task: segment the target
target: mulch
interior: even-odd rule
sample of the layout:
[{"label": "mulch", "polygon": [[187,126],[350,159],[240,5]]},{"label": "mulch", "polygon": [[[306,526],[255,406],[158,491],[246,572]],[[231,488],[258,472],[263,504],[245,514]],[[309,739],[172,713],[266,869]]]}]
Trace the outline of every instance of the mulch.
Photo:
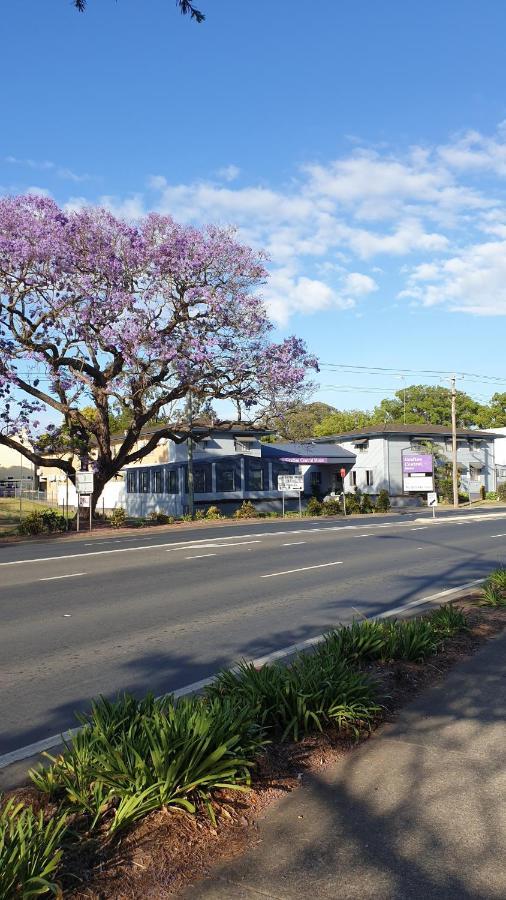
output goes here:
[{"label": "mulch", "polygon": [[[70,900],[127,900],[134,898],[157,900],[175,897],[187,886],[208,875],[214,867],[242,853],[260,839],[256,822],[270,805],[297,788],[311,772],[321,771],[368,739],[368,735],[357,740],[331,729],[323,734],[310,735],[298,743],[271,745],[259,761],[251,790],[246,794],[224,790],[216,793],[216,827],[202,808],[194,817],[182,811],[163,809],[150,814],[127,832],[111,841],[106,835],[90,837],[65,855],[64,896]],[[388,697],[384,711],[376,726],[395,719],[401,708],[423,690],[440,681],[455,664],[476,652],[482,644],[506,627],[506,609],[479,608],[475,604],[478,595],[471,595],[458,603],[468,617],[470,629],[447,641],[443,651],[423,664],[397,662],[387,665],[370,665],[370,672],[380,680],[382,693]],[[15,794],[31,802],[34,798],[31,788]]]}]

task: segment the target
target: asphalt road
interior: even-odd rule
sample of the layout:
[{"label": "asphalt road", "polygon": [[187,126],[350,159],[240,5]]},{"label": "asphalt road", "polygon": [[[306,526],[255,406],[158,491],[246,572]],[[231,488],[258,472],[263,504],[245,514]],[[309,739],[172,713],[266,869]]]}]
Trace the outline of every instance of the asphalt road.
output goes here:
[{"label": "asphalt road", "polygon": [[492,566],[505,560],[506,514],[499,518],[475,512],[468,521],[453,521],[452,515],[415,522],[415,515],[360,520],[267,522],[184,532],[61,541],[6,545],[0,548],[0,716],[1,728],[0,755],[56,734],[75,724],[74,710],[86,708],[91,697],[129,689],[140,694],[150,690],[156,694],[192,683],[243,657],[253,658],[321,633],[338,622],[349,621],[356,614],[374,615],[427,595],[486,575]]}]

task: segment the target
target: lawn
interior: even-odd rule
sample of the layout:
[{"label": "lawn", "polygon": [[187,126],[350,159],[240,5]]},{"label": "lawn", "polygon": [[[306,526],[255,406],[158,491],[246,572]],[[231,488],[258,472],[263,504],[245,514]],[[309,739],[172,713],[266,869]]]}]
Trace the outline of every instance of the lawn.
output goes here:
[{"label": "lawn", "polygon": [[[6,533],[15,532],[20,520],[20,501],[19,497],[15,498],[0,497],[0,533]],[[22,515],[24,516],[35,510],[43,510],[54,505],[44,501],[36,501],[23,498],[22,503]]]}]

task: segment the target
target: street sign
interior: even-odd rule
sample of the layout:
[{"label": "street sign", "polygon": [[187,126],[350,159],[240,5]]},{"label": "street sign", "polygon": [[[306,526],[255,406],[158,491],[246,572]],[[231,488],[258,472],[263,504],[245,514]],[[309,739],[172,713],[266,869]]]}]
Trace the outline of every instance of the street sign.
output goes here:
[{"label": "street sign", "polygon": [[429,507],[433,507],[438,505],[438,500],[437,493],[435,492],[429,492],[427,496],[427,504]]},{"label": "street sign", "polygon": [[404,452],[402,456],[403,484],[403,490],[406,492],[414,491],[419,492],[434,492],[433,459],[432,454],[426,454],[410,452]]},{"label": "street sign", "polygon": [[76,474],[75,484],[76,492],[79,494],[92,494],[94,489],[94,473],[89,471],[77,471]]},{"label": "street sign", "polygon": [[278,475],[278,490],[285,492],[288,491],[302,492],[304,488],[304,476],[301,474],[286,474],[284,475]]}]

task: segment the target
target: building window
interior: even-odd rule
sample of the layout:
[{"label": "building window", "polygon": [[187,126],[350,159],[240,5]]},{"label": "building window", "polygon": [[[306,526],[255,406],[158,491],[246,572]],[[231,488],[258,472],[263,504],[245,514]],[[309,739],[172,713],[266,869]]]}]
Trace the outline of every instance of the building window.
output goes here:
[{"label": "building window", "polygon": [[194,491],[197,493],[205,493],[208,489],[206,482],[206,469],[196,468],[194,472]]},{"label": "building window", "polygon": [[137,475],[138,475],[137,471],[127,471],[127,493],[137,493]]},{"label": "building window", "polygon": [[241,439],[239,438],[235,438],[235,451],[241,453],[249,453],[255,449],[256,440],[253,438],[245,438]]},{"label": "building window", "polygon": [[139,492],[144,493],[148,493],[150,488],[150,473],[149,469],[143,469],[139,471]]},{"label": "building window", "polygon": [[350,484],[352,487],[356,487],[357,483],[357,474],[354,470],[350,472]]},{"label": "building window", "polygon": [[216,467],[217,488],[217,492],[227,492],[234,491],[239,488],[236,486],[236,471],[233,465],[228,466],[218,465]]},{"label": "building window", "polygon": [[321,471],[312,471],[311,473],[310,480],[311,486],[318,487],[321,485],[322,479],[322,475]]},{"label": "building window", "polygon": [[262,467],[254,466],[256,467],[250,467],[249,472],[249,490],[254,491],[264,491],[264,473]]},{"label": "building window", "polygon": [[369,448],[369,440],[367,439],[361,439],[354,442],[354,449],[358,450],[360,452],[364,452],[368,450]]},{"label": "building window", "polygon": [[160,469],[153,470],[152,489],[153,493],[162,493],[163,489],[163,471]]},{"label": "building window", "polygon": [[372,486],[373,484],[373,471],[371,470],[366,470],[366,485],[368,486]]},{"label": "building window", "polygon": [[469,474],[470,480],[475,481],[480,479],[481,474],[481,470],[478,468],[471,465],[469,467]]},{"label": "building window", "polygon": [[166,470],[166,492],[170,494],[175,494],[179,493],[178,476],[178,471],[174,469]]}]

